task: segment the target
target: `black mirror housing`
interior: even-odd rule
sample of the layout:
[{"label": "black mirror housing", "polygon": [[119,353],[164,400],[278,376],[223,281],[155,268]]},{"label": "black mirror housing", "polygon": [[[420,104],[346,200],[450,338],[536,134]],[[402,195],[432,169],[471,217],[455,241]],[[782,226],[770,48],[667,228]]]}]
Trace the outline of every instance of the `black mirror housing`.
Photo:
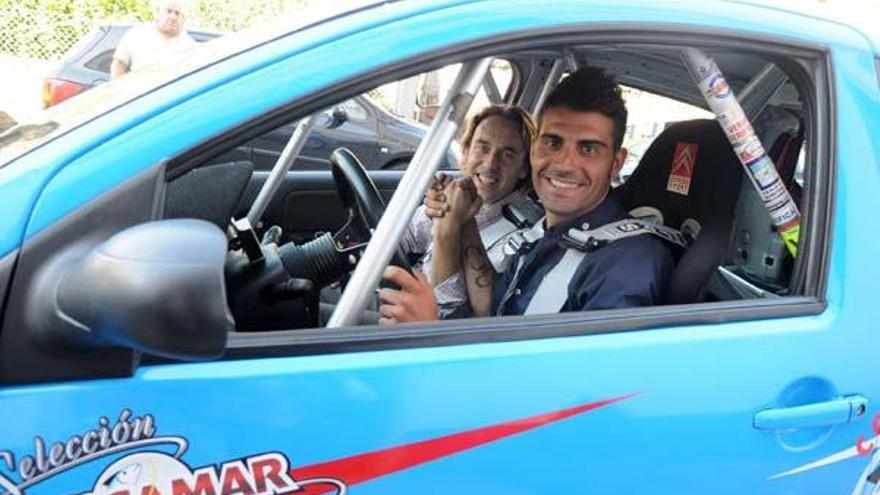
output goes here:
[{"label": "black mirror housing", "polygon": [[38,339],[55,348],[86,349],[99,346],[118,345],[138,351],[175,359],[195,360],[215,358],[223,354],[228,334],[236,326],[227,304],[224,276],[227,242],[224,233],[213,224],[202,220],[176,219],[141,224],[118,233],[93,249],[75,263],[66,263],[44,275],[58,282],[40,284],[42,294],[34,294]]}]

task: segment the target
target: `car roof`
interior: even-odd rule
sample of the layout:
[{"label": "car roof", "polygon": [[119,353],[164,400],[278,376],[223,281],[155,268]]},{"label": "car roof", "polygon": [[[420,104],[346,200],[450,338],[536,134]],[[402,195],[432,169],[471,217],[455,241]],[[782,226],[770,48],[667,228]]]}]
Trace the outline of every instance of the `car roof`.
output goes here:
[{"label": "car roof", "polygon": [[[712,31],[737,36],[740,30],[765,39],[818,47],[828,44],[866,49],[865,36],[818,19],[761,7],[768,15],[755,17],[758,7],[714,0],[691,4],[670,0],[595,1],[599,9],[578,0],[561,0],[553,4],[566,7],[551,17],[535,17],[533,13],[545,4],[526,2],[521,9],[500,9],[505,0],[408,0],[375,4],[332,18],[286,20],[224,37],[203,45],[201,56],[182,56],[166,67],[128,75],[125,86],[111,82],[50,109],[28,125],[30,137],[20,128],[7,131],[7,145],[0,148],[0,164],[40,148],[39,152],[15,161],[15,173],[0,165],[0,176],[31,173],[34,187],[19,193],[21,204],[34,200],[44,182],[74,158],[100,145],[105,136],[121,134],[176,105],[186,102],[236,79],[252,81],[255,73],[273,73],[271,81],[286,77],[297,83],[283,92],[263,92],[257,104],[249,100],[248,105],[281,105],[281,98],[303,97],[336,81],[346,80],[428,53],[442,52],[446,47],[465,46],[472,40],[508,36],[531,36],[531,29],[553,30],[557,24],[574,34],[584,22],[609,26],[600,34],[625,39],[626,29],[619,29],[620,23],[657,30],[656,11],[668,13],[672,20],[663,20],[659,27],[671,26],[680,37],[692,21]],[[357,56],[345,57],[321,65],[322,70],[309,79],[297,79],[289,69],[281,72],[284,60],[302,60],[343,47],[351,51],[353,42],[363,47],[363,39],[373,39],[389,24],[395,29],[382,34],[384,41],[378,52],[363,49]],[[110,187],[117,178],[113,175],[87,194],[65,197],[64,204],[28,226],[28,237],[58,219],[62,211],[84,201],[101,188]],[[409,47],[392,42],[400,37],[399,30],[406,30]],[[173,146],[182,146],[196,135],[181,136]],[[601,56],[601,47],[583,46],[583,50]],[[618,49],[621,54],[638,54],[631,46]],[[735,6],[730,13],[716,13],[726,5]],[[430,62],[438,67],[444,62],[439,56]],[[737,29],[727,29],[733,22],[743,22]],[[270,82],[252,84],[254,88],[262,88]],[[0,254],[14,246],[0,246]],[[204,123],[203,130],[219,124]],[[442,19],[452,19],[454,25],[447,25]],[[685,102],[692,97],[682,92]],[[0,235],[6,229],[0,221]],[[351,58],[362,61],[352,65]],[[328,63],[334,70],[323,69]],[[422,64],[420,70],[432,68]]]},{"label": "car roof", "polygon": [[792,15],[816,18],[837,23],[857,31],[872,45],[875,55],[880,56],[880,2],[869,0],[851,0],[829,3],[824,1],[818,2],[805,2],[801,0],[724,0],[733,3],[747,4],[784,12]]}]

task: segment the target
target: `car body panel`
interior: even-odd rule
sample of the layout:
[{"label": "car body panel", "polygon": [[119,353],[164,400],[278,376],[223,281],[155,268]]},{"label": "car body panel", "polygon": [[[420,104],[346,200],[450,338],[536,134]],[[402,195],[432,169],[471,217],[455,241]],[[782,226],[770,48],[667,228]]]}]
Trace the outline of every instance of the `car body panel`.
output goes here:
[{"label": "car body panel", "polygon": [[[402,471],[357,487],[357,493],[407,492],[442,479],[464,493],[502,492],[551,493],[587,486],[599,493],[637,490],[661,494],[674,485],[679,493],[743,493],[773,493],[812,490],[816,493],[842,492],[841,480],[854,480],[862,467],[857,458],[808,473],[771,480],[772,476],[814,459],[817,452],[849,449],[866,429],[866,420],[837,428],[811,448],[785,449],[773,433],[752,429],[753,408],[775,406],[775,395],[804,369],[800,357],[834,342],[827,315],[783,321],[771,332],[764,323],[720,325],[517,343],[185,365],[176,364],[142,369],[131,379],[79,384],[58,389],[22,387],[4,392],[4,425],[14,417],[28,417],[29,427],[4,432],[5,445],[23,453],[30,451],[36,431],[48,442],[62,441],[97,424],[98,417],[107,416],[112,424],[123,409],[155,416],[159,433],[186,437],[191,445],[185,459],[193,468],[274,450],[286,453],[297,468],[496,425],[608,399],[620,399],[615,404]],[[34,493],[53,493],[51,486],[88,488],[98,474],[93,469],[77,471],[78,480],[59,476]],[[758,343],[784,352],[743,362],[734,358],[756,353]],[[852,382],[839,368],[829,375],[831,381]],[[734,470],[738,482],[717,484]],[[744,366],[758,380],[741,380]],[[527,470],[541,476],[510,476]],[[663,373],[645,374],[632,371],[654,369]],[[76,398],[90,396],[86,404]]]},{"label": "car body panel", "polygon": [[[69,213],[140,172],[258,114],[407,59],[476,40],[526,31],[646,26],[687,32],[696,29],[803,43],[829,51],[836,99],[833,103],[835,198],[832,251],[824,312],[814,316],[677,326],[573,337],[353,353],[234,360],[193,364],[164,364],[139,367],[132,378],[10,387],[0,390],[0,438],[17,462],[34,449],[36,435],[48,446],[98,427],[103,416],[111,429],[121,412],[154,415],[158,435],[183,436],[188,446],[182,458],[192,469],[276,451],[288,456],[294,473],[342,478],[357,493],[457,492],[468,493],[669,493],[845,493],[858,483],[871,456],[856,453],[859,437],[874,436],[870,419],[879,411],[873,401],[862,415],[833,426],[773,432],[754,429],[754,414],[760,411],[861,393],[875,402],[880,378],[871,368],[876,333],[870,312],[878,288],[871,218],[880,162],[872,137],[880,133],[880,122],[870,114],[880,106],[874,60],[865,38],[835,24],[743,4],[638,2],[618,3],[522,2],[513,10],[506,1],[467,2],[394,4],[297,33],[166,85],[33,151],[0,170],[0,194],[22,200],[11,207],[12,221],[0,224],[1,254],[62,221]],[[49,477],[27,493],[89,491],[104,467],[95,461]],[[498,321],[498,325],[554,326],[551,318]]]}]

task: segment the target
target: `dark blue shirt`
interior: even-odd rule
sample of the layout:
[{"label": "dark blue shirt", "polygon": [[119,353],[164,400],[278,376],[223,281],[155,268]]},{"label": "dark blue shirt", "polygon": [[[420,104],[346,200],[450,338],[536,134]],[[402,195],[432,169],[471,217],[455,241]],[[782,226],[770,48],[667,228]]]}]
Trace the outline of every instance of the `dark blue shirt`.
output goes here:
[{"label": "dark blue shirt", "polygon": [[[662,241],[649,234],[645,234],[616,240],[584,255],[568,284],[568,296],[560,311],[577,311],[645,306],[660,303],[663,290],[674,266],[672,255]],[[544,278],[562,258],[568,248],[561,246],[559,242],[571,228],[581,228],[585,222],[593,229],[605,224],[629,218],[628,214],[611,192],[604,201],[584,216],[546,230],[543,237],[525,254],[521,272],[516,278],[516,285],[503,308],[499,307],[512,282],[519,263],[519,256],[513,260],[506,271],[496,277],[493,295],[493,314],[506,315],[524,315],[533,295]]]}]

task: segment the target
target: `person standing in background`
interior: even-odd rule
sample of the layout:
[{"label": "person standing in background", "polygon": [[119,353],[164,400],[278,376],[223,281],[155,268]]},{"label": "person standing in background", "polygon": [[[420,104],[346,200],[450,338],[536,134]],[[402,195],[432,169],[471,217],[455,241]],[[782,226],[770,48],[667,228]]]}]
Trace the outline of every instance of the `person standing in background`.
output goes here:
[{"label": "person standing in background", "polygon": [[111,66],[111,78],[115,78],[126,73],[151,65],[172,55],[192,48],[196,43],[185,30],[185,14],[181,2],[177,0],[154,0],[155,20],[151,23],[147,23],[133,27],[125,33],[116,49]]}]

